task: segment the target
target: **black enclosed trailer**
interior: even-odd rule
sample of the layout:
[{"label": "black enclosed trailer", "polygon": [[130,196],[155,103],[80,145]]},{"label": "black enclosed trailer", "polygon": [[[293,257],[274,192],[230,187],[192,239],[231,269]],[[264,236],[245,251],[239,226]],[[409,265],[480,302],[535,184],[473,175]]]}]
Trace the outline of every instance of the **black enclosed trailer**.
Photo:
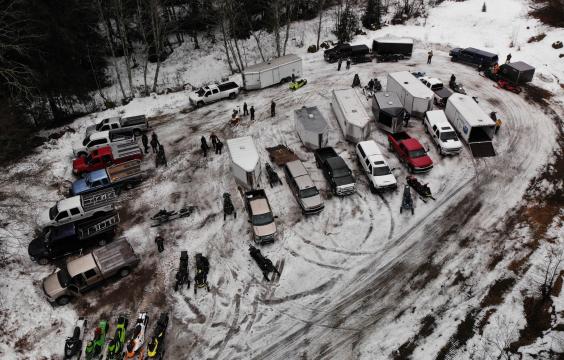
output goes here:
[{"label": "black enclosed trailer", "polygon": [[378,62],[385,61],[397,61],[403,59],[410,58],[412,54],[413,48],[413,40],[408,38],[381,38],[373,40],[372,49],[373,56],[377,59]]},{"label": "black enclosed trailer", "polygon": [[405,110],[397,94],[392,92],[376,92],[372,100],[372,110],[375,120],[377,126],[387,132],[391,133],[395,133],[403,130],[403,125]]},{"label": "black enclosed trailer", "polygon": [[499,76],[515,84],[521,84],[526,83],[532,81],[535,72],[535,68],[521,61],[512,63],[504,64],[500,66]]}]

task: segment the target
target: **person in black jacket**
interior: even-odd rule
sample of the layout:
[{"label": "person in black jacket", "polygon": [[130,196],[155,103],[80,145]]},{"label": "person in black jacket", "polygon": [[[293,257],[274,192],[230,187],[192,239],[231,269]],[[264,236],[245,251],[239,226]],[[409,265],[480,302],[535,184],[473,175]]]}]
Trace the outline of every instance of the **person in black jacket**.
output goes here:
[{"label": "person in black jacket", "polygon": [[158,235],[155,239],[155,242],[157,245],[158,252],[161,253],[164,251],[164,238],[162,236]]},{"label": "person in black jacket", "polygon": [[144,147],[144,151],[146,155],[148,152],[149,147],[148,142],[149,142],[148,139],[147,135],[144,132],[142,135],[142,143]]},{"label": "person in black jacket", "polygon": [[249,115],[247,104],[248,103],[244,102],[243,107],[243,115],[245,116]]},{"label": "person in black jacket", "polygon": [[254,106],[251,106],[250,109],[250,120],[253,121],[255,120],[255,111]]},{"label": "person in black jacket", "polygon": [[223,142],[220,142],[222,141],[218,139],[217,142],[215,152],[215,154],[222,154]]},{"label": "person in black jacket", "polygon": [[207,157],[207,151],[209,148],[208,144],[207,143],[206,139],[203,135],[201,138],[201,147],[204,157]]},{"label": "person in black jacket", "polygon": [[158,145],[160,145],[160,143],[156,134],[156,133],[153,132],[151,138],[150,144],[152,148],[152,152],[155,153],[159,152],[158,151]]},{"label": "person in black jacket", "polygon": [[273,99],[271,102],[271,117],[274,117],[275,115],[276,104]]}]

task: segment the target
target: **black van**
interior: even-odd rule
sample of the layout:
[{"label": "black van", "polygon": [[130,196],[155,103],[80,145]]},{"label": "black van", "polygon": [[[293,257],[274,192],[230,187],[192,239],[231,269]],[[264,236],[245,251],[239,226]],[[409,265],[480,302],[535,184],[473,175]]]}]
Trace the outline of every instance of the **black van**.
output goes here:
[{"label": "black van", "polygon": [[481,50],[473,48],[456,48],[451,50],[449,54],[453,62],[460,62],[476,66],[491,66],[496,63],[498,63],[498,55]]},{"label": "black van", "polygon": [[353,63],[371,62],[370,53],[370,49],[365,45],[351,45],[347,43],[337,44],[334,48],[324,51],[324,59],[329,62],[332,63],[336,62],[340,59],[345,60],[350,57]]}]

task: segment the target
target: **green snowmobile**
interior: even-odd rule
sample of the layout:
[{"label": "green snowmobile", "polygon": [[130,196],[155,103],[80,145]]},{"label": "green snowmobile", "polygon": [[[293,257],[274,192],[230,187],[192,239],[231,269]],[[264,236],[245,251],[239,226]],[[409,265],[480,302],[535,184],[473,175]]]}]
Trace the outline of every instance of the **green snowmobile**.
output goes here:
[{"label": "green snowmobile", "polygon": [[95,334],[93,340],[89,341],[85,349],[86,360],[91,360],[97,357],[101,357],[105,343],[106,335],[109,329],[109,323],[105,320],[101,320],[98,326],[95,331]]},{"label": "green snowmobile", "polygon": [[299,89],[307,84],[307,80],[305,79],[301,79],[290,83],[289,88],[294,91]]},{"label": "green snowmobile", "polygon": [[126,332],[128,324],[128,319],[126,315],[120,315],[117,320],[116,330],[113,338],[110,342],[108,346],[107,359],[123,359],[123,353],[124,345],[126,341]]}]

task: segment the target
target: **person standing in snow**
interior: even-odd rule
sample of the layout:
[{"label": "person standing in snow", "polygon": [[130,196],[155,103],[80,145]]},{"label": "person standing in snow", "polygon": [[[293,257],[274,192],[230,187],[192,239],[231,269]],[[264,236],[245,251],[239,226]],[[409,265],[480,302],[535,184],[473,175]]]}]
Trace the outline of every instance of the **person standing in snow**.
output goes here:
[{"label": "person standing in snow", "polygon": [[245,116],[249,115],[247,104],[248,103],[244,102],[243,107],[243,115]]},{"label": "person standing in snow", "polygon": [[250,120],[253,121],[255,120],[255,113],[254,106],[251,106],[250,109]]},{"label": "person standing in snow", "polygon": [[158,162],[166,167],[167,167],[167,162],[163,145],[161,144],[160,143],[157,155]]},{"label": "person standing in snow", "polygon": [[222,154],[223,142],[220,142],[222,141],[218,139],[217,142],[215,150],[215,154]]},{"label": "person standing in snow", "polygon": [[274,100],[272,100],[271,103],[271,117],[274,117],[275,115],[276,104]]},{"label": "person standing in snow", "polygon": [[338,69],[336,70],[340,71],[342,64],[342,60],[343,59],[339,58],[338,63]]},{"label": "person standing in snow", "polygon": [[155,153],[157,153],[158,147],[159,144],[160,146],[160,143],[157,136],[155,132],[153,132],[151,138],[150,144],[152,148],[152,152]]},{"label": "person standing in snow", "polygon": [[346,63],[346,70],[349,70],[351,65],[351,58],[349,58],[351,57],[347,58]]},{"label": "person standing in snow", "polygon": [[210,140],[212,144],[213,149],[216,150],[216,146],[218,142],[218,137],[214,134],[216,133],[212,133],[210,137]]},{"label": "person standing in snow", "polygon": [[209,147],[204,136],[202,136],[201,139],[201,147],[204,157],[207,157],[207,151],[209,148]]},{"label": "person standing in snow", "polygon": [[427,64],[431,64],[431,61],[433,56],[433,52],[431,49],[428,53],[428,55]]},{"label": "person standing in snow", "polygon": [[506,64],[509,64],[511,60],[512,56],[511,53],[509,53],[506,58]]},{"label": "person standing in snow", "polygon": [[410,118],[410,113],[406,111],[405,111],[403,116],[404,126],[404,127],[408,127],[409,122]]},{"label": "person standing in snow", "polygon": [[142,143],[144,147],[144,151],[146,155],[148,152],[149,147],[148,142],[149,142],[148,139],[147,135],[144,132],[142,135]]},{"label": "person standing in snow", "polygon": [[157,244],[157,249],[159,253],[162,253],[164,250],[164,238],[162,236],[158,235],[155,239],[155,243]]}]

